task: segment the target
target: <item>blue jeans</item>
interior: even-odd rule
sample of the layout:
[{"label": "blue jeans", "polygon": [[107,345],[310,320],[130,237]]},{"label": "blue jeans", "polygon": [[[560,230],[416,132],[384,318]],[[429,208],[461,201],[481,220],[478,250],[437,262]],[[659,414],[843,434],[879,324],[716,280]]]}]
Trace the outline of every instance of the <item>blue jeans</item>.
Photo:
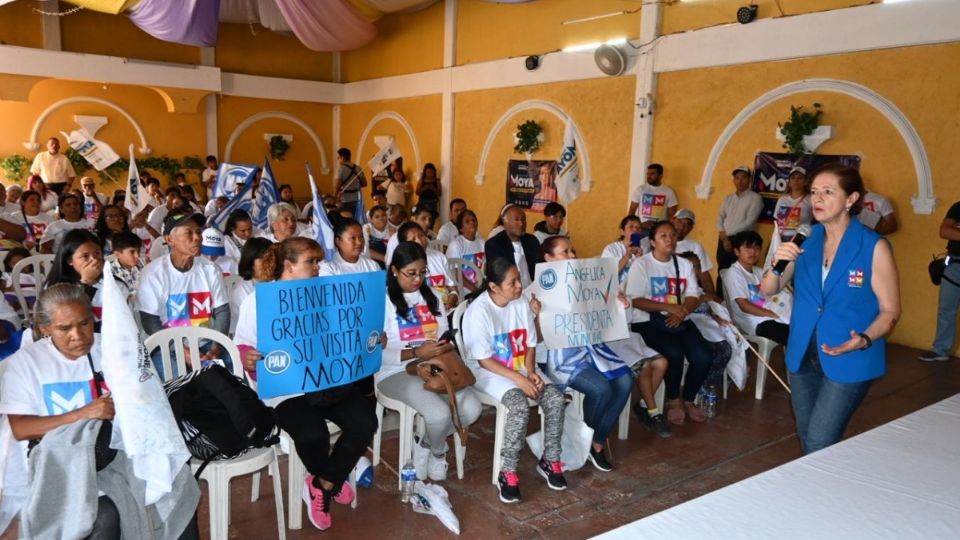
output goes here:
[{"label": "blue jeans", "polygon": [[822,449],[840,441],[853,414],[869,390],[872,380],[853,383],[839,383],[831,380],[824,373],[819,359],[815,333],[797,371],[789,375],[793,411],[796,419],[797,431],[803,453],[808,454]]},{"label": "blue jeans", "polygon": [[[938,307],[937,327],[932,349],[936,354],[949,355],[954,345],[957,322],[958,307],[960,307],[960,288],[943,278],[940,287]],[[960,284],[960,264],[951,264],[944,270],[944,276]]]},{"label": "blue jeans", "polygon": [[583,407],[584,420],[587,425],[594,429],[593,442],[603,445],[613,426],[618,420],[621,412],[631,393],[632,387],[632,374],[628,372],[612,380],[608,378],[593,366],[588,366],[583,369],[569,382],[569,386],[585,396]]}]

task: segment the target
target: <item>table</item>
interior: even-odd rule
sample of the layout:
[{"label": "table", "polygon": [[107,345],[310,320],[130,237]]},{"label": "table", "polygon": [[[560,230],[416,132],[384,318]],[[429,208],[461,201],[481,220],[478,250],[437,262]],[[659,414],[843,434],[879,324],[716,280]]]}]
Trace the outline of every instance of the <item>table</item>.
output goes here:
[{"label": "table", "polygon": [[947,399],[825,449],[598,536],[601,540],[638,539],[700,540],[731,539],[898,539],[960,539],[960,393]]}]

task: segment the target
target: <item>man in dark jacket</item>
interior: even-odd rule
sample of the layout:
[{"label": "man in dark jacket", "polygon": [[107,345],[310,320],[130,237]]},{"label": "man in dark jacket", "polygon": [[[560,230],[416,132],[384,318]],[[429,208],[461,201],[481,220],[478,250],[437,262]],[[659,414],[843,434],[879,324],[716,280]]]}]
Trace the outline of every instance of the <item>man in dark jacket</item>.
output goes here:
[{"label": "man in dark jacket", "polygon": [[526,216],[524,210],[518,206],[509,205],[502,211],[502,225],[505,229],[485,242],[485,253],[488,263],[496,258],[507,258],[512,260],[517,264],[523,286],[526,287],[533,281],[536,263],[540,261],[539,252],[539,243],[535,236],[526,233]]}]

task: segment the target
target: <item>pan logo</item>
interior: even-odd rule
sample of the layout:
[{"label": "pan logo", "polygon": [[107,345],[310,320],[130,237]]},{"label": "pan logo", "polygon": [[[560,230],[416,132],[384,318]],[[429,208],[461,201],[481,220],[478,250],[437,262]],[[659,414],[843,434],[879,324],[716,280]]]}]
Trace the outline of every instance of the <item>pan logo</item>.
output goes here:
[{"label": "pan logo", "polygon": [[556,286],[558,280],[555,271],[551,269],[547,269],[540,275],[539,281],[541,288],[545,290],[550,290]]},{"label": "pan logo", "polygon": [[286,371],[292,363],[292,360],[290,354],[282,350],[277,350],[269,353],[264,359],[264,367],[269,374],[278,375]]}]

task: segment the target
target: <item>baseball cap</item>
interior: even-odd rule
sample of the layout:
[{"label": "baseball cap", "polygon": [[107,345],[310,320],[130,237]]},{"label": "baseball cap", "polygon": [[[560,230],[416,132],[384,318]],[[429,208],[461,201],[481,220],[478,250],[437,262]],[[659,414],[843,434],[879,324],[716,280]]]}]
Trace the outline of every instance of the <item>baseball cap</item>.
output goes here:
[{"label": "baseball cap", "polygon": [[795,166],[791,168],[789,172],[788,177],[791,176],[796,173],[801,173],[805,178],[807,174],[806,168],[799,166]]},{"label": "baseball cap", "polygon": [[694,224],[696,220],[694,212],[688,209],[684,208],[677,211],[674,216],[677,219],[689,219]]},{"label": "baseball cap", "polygon": [[220,231],[213,227],[208,227],[202,231],[201,254],[211,256],[221,256],[225,255],[224,238]]},{"label": "baseball cap", "polygon": [[731,174],[735,174],[738,172],[743,172],[749,175],[753,174],[752,173],[751,170],[748,166],[744,165],[740,165],[733,170]]},{"label": "baseball cap", "polygon": [[89,176],[85,176],[81,178],[80,183],[82,185],[95,185],[95,180]]},{"label": "baseball cap", "polygon": [[196,213],[190,208],[180,207],[169,212],[163,223],[162,235],[169,235],[175,228],[186,224],[190,222],[194,222],[201,228],[205,225],[206,219],[202,214]]}]

